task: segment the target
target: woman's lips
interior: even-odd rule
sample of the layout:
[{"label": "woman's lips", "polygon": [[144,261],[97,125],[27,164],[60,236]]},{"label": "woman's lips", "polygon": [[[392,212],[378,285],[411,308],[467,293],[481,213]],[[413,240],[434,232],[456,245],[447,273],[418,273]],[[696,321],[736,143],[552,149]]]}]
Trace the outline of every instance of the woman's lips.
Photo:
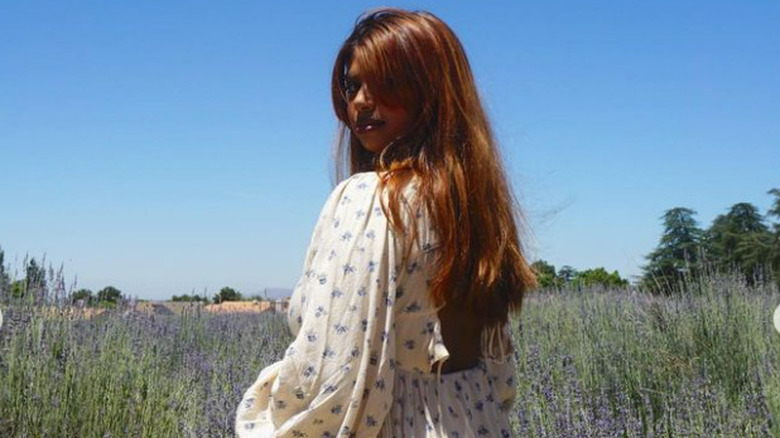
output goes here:
[{"label": "woman's lips", "polygon": [[363,123],[356,125],[355,129],[356,133],[361,134],[372,131],[384,125],[384,122],[380,120]]}]

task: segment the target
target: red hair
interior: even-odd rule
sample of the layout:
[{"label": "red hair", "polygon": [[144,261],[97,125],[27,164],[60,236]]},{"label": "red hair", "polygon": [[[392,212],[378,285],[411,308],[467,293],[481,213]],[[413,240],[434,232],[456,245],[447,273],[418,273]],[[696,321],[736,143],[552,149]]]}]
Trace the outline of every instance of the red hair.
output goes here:
[{"label": "red hair", "polygon": [[[485,324],[492,325],[506,322],[509,311],[520,312],[524,293],[536,286],[536,278],[525,259],[519,240],[518,223],[524,223],[522,214],[516,206],[486,114],[481,103],[464,49],[453,31],[441,20],[431,13],[384,8],[368,12],[359,18],[353,31],[340,48],[333,68],[331,88],[334,110],[340,122],[336,166],[338,180],[346,177],[343,167],[348,166],[350,175],[358,172],[381,171],[380,190],[389,189],[388,204],[383,206],[394,227],[402,232],[401,190],[413,174],[420,179],[412,212],[421,207],[426,209],[439,243],[430,293],[437,304],[458,301],[470,307]],[[346,74],[352,61],[358,63],[367,85],[376,99],[386,104],[403,106],[414,116],[411,129],[377,155],[363,148],[349,128],[344,88]],[[416,239],[416,215],[410,214],[412,223],[404,224],[412,230],[411,238]]]}]

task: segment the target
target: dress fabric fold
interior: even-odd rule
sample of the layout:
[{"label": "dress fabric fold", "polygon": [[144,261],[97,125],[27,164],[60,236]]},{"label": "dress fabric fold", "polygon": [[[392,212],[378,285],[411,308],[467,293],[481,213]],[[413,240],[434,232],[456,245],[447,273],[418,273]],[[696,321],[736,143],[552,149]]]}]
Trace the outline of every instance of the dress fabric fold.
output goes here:
[{"label": "dress fabric fold", "polygon": [[[434,370],[450,356],[442,339],[437,310],[429,295],[430,268],[436,246],[435,236],[424,213],[417,213],[420,245],[414,245],[405,260],[404,239],[393,231],[381,207],[378,176],[374,171],[356,174],[341,182],[328,197],[315,227],[306,255],[302,274],[293,291],[287,316],[294,338],[281,360],[266,367],[246,391],[237,409],[235,427],[239,438],[293,437],[297,438],[360,437],[512,437],[508,413],[515,396],[515,365],[511,355],[486,354],[475,368],[439,376]],[[404,198],[411,200],[416,192],[416,185],[410,182],[404,189]],[[499,332],[498,336],[509,336],[506,329]]]}]

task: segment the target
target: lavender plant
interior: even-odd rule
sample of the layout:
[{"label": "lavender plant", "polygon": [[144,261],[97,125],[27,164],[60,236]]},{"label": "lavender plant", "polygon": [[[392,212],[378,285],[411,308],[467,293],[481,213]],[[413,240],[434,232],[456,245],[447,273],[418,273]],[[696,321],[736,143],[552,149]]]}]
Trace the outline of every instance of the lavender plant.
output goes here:
[{"label": "lavender plant", "polygon": [[[513,420],[517,436],[540,437],[650,437],[665,436],[762,437],[780,436],[780,335],[772,328],[771,313],[780,301],[780,294],[774,284],[749,285],[738,276],[712,275],[685,286],[689,292],[663,298],[623,289],[605,289],[542,291],[531,293],[513,327],[518,367],[518,392]],[[75,317],[66,300],[15,302],[3,301],[5,321],[0,331],[0,436],[5,437],[225,437],[232,436],[233,417],[243,391],[252,383],[261,369],[279,358],[291,340],[284,315],[268,312],[260,314],[209,314],[197,306],[181,314],[164,315],[138,312],[123,305],[89,317]],[[46,287],[61,287],[65,283],[51,280]],[[40,296],[56,296],[48,290]]]}]

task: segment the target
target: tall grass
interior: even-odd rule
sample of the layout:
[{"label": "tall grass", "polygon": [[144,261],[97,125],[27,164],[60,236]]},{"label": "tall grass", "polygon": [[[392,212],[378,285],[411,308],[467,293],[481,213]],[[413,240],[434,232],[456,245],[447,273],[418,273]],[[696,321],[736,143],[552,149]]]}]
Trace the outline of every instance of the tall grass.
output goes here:
[{"label": "tall grass", "polygon": [[516,328],[519,365],[517,411],[517,429],[523,437],[593,436],[721,436],[725,437],[780,436],[780,335],[772,326],[772,314],[780,299],[777,287],[771,284],[747,285],[740,276],[712,274],[685,287],[686,293],[663,297],[622,290],[602,290],[541,292],[529,300]]},{"label": "tall grass", "polygon": [[264,366],[278,359],[290,341],[284,319],[274,313],[219,315],[190,313],[179,316],[161,316],[127,313],[117,309],[89,319],[73,320],[38,307],[7,308],[0,348],[0,437],[231,437],[235,408],[250,379]]},{"label": "tall grass", "polygon": [[[519,318],[513,322],[518,364],[518,392],[514,425],[519,437],[707,436],[722,437],[780,436],[780,335],[772,326],[772,312],[780,302],[778,287],[764,284],[749,286],[738,277],[712,275],[688,286],[690,292],[669,297],[656,297],[626,290],[544,291],[531,293]],[[261,369],[279,358],[291,340],[283,316],[271,313],[218,315],[194,312],[169,316],[147,315],[118,308],[88,319],[70,317],[62,305],[55,312],[41,304],[3,303],[5,322],[0,331],[0,437],[231,437],[234,413],[243,392],[254,380]]]}]

